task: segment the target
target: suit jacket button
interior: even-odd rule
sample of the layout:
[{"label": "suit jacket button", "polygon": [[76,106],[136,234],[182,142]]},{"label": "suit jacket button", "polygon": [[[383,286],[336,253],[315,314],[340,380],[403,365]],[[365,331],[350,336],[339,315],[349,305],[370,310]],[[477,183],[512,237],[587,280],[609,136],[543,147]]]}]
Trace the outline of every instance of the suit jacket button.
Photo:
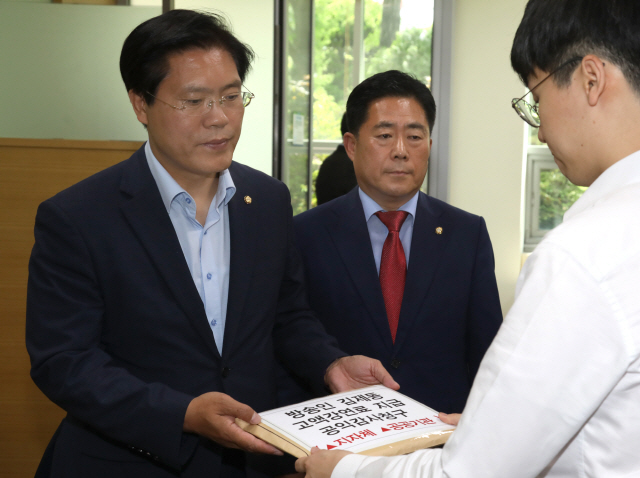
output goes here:
[{"label": "suit jacket button", "polygon": [[401,363],[402,362],[398,359],[392,359],[391,363],[391,367],[395,369],[398,369]]},{"label": "suit jacket button", "polygon": [[228,377],[228,376],[230,372],[230,368],[228,367],[224,367],[222,371],[222,377],[224,378]]}]

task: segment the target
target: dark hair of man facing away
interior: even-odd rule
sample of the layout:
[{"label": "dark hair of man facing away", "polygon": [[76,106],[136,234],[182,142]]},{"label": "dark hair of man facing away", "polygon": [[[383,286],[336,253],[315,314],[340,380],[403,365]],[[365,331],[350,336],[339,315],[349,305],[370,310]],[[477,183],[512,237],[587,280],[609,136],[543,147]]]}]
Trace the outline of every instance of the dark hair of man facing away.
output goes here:
[{"label": "dark hair of man facing away", "polygon": [[377,100],[390,97],[407,98],[413,98],[423,107],[429,126],[429,131],[432,132],[436,114],[436,108],[435,101],[429,89],[421,82],[413,76],[397,70],[391,70],[370,76],[354,88],[349,97],[346,105],[348,129],[350,133],[357,136],[361,126],[366,122],[369,108],[372,103]]},{"label": "dark hair of man facing away", "polygon": [[[526,85],[535,68],[548,73],[553,71],[572,58],[581,58],[588,54],[595,54],[617,66],[633,89],[640,94],[640,7],[640,0],[532,0],[527,4],[522,22],[517,30],[511,52],[512,67]],[[576,61],[574,67],[561,68],[551,79],[559,86],[568,86],[571,76],[580,63]]]},{"label": "dark hair of man facing away", "polygon": [[341,136],[342,136],[349,131],[348,126],[347,116],[346,112],[345,112],[342,117],[341,122],[341,127],[340,125],[341,132]]},{"label": "dark hair of man facing away", "polygon": [[170,56],[194,49],[208,50],[216,47],[226,50],[234,60],[241,80],[244,81],[254,58],[254,52],[249,46],[239,41],[232,33],[230,27],[221,15],[178,9],[153,18],[141,24],[132,31],[124,42],[120,59],[120,70],[127,91],[133,91],[144,98],[147,104],[152,105],[157,88],[168,73]]}]

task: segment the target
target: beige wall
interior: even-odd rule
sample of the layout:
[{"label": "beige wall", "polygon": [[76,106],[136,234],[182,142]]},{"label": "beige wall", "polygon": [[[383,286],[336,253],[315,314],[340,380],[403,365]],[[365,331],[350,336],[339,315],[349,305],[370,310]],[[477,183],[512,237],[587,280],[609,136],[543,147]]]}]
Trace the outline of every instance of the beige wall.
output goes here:
[{"label": "beige wall", "polygon": [[[120,51],[125,38],[137,24],[160,13],[160,7],[107,6],[54,4],[23,1],[0,1],[0,110],[0,137],[56,139],[103,140],[146,140],[146,133],[133,114],[120,76],[118,64]],[[236,152],[236,159],[270,174],[272,169],[273,35],[273,0],[199,0],[176,0],[177,7],[221,10],[227,13],[239,38],[253,46],[257,55],[254,71],[248,77],[247,85],[257,96],[246,112],[243,133]]]},{"label": "beige wall", "polygon": [[160,7],[126,7],[19,2],[0,2],[0,103],[3,113],[0,117],[0,137],[97,140],[144,140],[145,131],[135,118],[119,73],[119,52],[126,36],[137,24],[160,13]]},{"label": "beige wall", "polygon": [[452,65],[451,157],[450,164],[449,203],[484,217],[492,240],[496,262],[496,273],[504,314],[513,302],[516,280],[520,269],[522,236],[522,198],[524,122],[517,118],[510,105],[510,100],[524,93],[525,89],[511,69],[509,55],[514,34],[523,14],[526,0],[457,0],[454,15],[454,39]]}]

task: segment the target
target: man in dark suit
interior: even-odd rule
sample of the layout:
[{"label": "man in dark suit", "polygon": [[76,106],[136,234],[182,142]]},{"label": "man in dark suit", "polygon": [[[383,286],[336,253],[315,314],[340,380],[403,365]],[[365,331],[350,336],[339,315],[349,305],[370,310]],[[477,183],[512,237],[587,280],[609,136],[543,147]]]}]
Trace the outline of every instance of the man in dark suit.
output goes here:
[{"label": "man in dark suit", "polygon": [[[347,193],[357,185],[353,164],[346,152],[343,143],[321,163],[315,182],[315,189],[318,206]],[[342,137],[348,131],[346,113],[342,116],[341,125],[341,131]]]},{"label": "man in dark suit", "polygon": [[232,448],[277,455],[278,450],[238,428],[235,417],[257,424],[261,418],[254,412],[275,407],[274,364],[276,355],[321,390],[326,386],[335,392],[377,382],[397,387],[378,362],[362,357],[346,357],[307,308],[300,260],[293,241],[290,199],[287,188],[277,180],[232,161],[245,110],[253,95],[240,89],[254,53],[235,38],[218,16],[176,9],[139,25],[126,40],[121,54],[120,69],[136,116],[148,129],[149,141],[131,158],[81,182],[44,202],[38,210],[29,274],[27,320],[27,346],[32,360],[32,378],[48,397],[68,412],[46,451],[38,474],[56,477],[215,477],[260,476],[252,457]]},{"label": "man in dark suit", "polygon": [[[359,187],[346,195],[294,217],[295,239],[302,254],[310,303],[330,334],[334,335],[343,351],[376,357],[387,367],[405,394],[442,412],[459,412],[463,409],[480,361],[500,326],[502,318],[494,270],[493,252],[484,220],[419,192],[426,174],[431,145],[431,133],[435,119],[435,102],[428,88],[416,79],[398,71],[389,71],[372,76],[354,89],[347,102],[348,132],[343,136],[346,150],[353,162]],[[310,394],[290,380],[279,389],[281,403],[299,400]],[[384,221],[389,213],[400,216],[399,232],[391,233]]]}]

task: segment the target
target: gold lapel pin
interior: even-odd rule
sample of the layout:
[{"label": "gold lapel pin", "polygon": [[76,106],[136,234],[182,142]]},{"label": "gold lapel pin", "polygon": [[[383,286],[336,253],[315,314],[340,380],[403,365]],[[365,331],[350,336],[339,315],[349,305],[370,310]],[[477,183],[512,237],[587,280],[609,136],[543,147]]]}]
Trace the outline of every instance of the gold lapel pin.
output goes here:
[{"label": "gold lapel pin", "polygon": [[251,204],[252,202],[252,198],[248,195],[244,197],[244,202],[247,204]]},{"label": "gold lapel pin", "polygon": [[435,230],[436,234],[441,235],[443,231],[442,227],[437,227]]}]

